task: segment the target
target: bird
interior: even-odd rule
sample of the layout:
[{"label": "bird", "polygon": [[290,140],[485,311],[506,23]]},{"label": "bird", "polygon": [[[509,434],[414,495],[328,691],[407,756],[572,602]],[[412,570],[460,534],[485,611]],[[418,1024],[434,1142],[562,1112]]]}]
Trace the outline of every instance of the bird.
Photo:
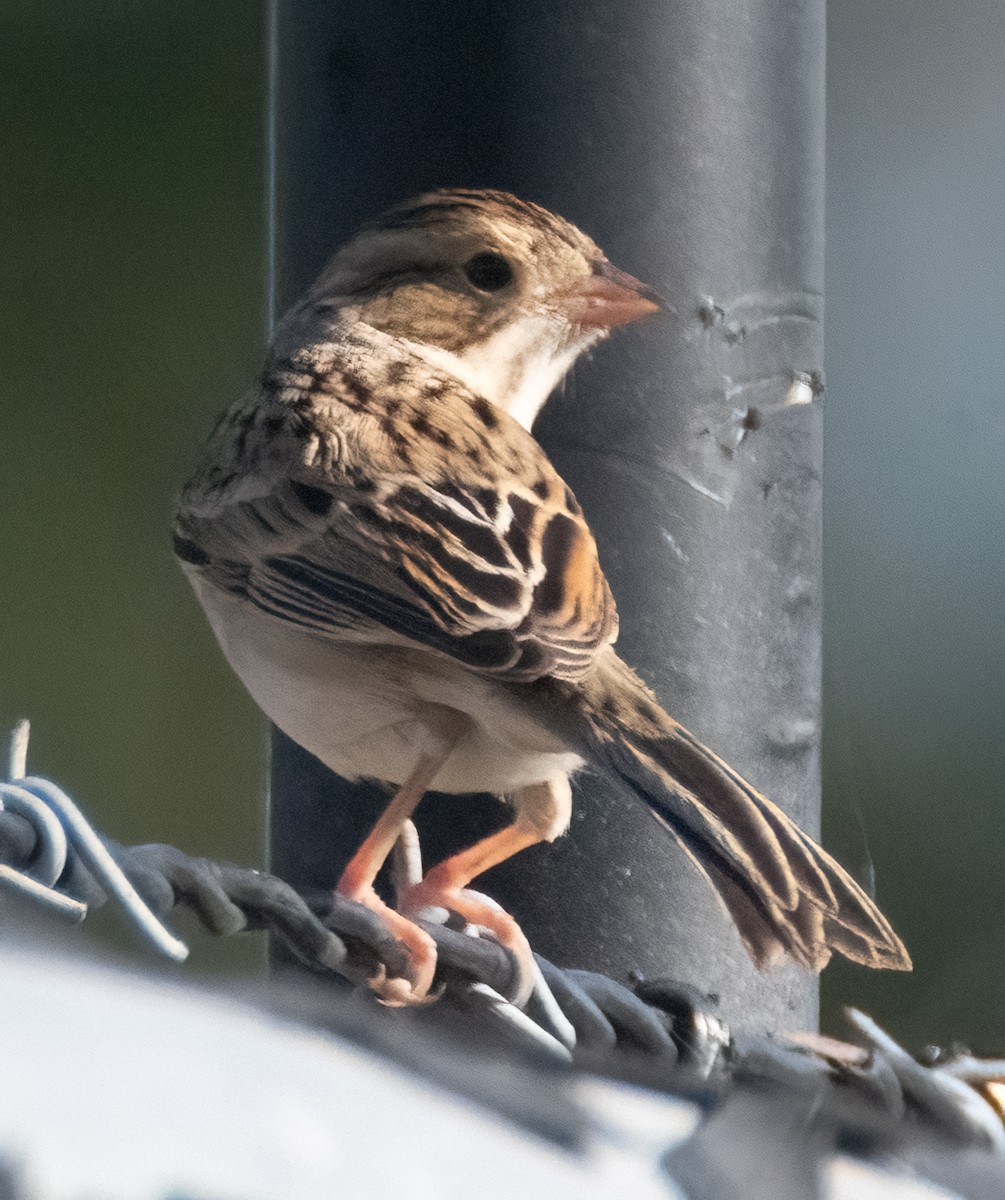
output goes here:
[{"label": "bird", "polygon": [[[176,506],[173,547],[229,663],[273,723],[342,778],[379,780],[396,790],[342,875],[336,890],[378,913],[409,952],[408,976],[373,981],[388,1004],[423,1003],[432,995],[436,945],[415,919],[433,908],[447,909],[512,948],[521,964],[520,998],[531,986],[530,949],[516,919],[469,885],[483,872],[528,846],[557,839],[571,822],[571,777],[586,766],[620,780],[679,841],[734,923],[750,957],[762,970],[787,958],[819,972],[834,951],[867,966],[909,970],[909,953],[875,903],[845,870],[778,807],[678,723],[614,649],[619,617],[582,508],[531,432],[536,415],[579,357],[621,325],[657,315],[666,306],[656,292],[613,264],[578,227],[538,205],[497,190],[440,189],[399,204],[363,226],[343,244],[277,326],[257,385],[222,416]],[[376,876],[427,789],[450,793],[496,793],[512,807],[511,824],[432,867],[390,906],[375,891]]]}]

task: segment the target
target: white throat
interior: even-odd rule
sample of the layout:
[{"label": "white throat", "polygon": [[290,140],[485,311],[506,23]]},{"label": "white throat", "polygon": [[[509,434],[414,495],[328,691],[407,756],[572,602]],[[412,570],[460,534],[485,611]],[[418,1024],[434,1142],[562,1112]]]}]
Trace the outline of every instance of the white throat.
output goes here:
[{"label": "white throat", "polygon": [[592,342],[576,341],[561,347],[563,329],[556,329],[554,321],[542,316],[531,315],[505,326],[489,338],[460,353],[433,346],[409,343],[427,362],[447,370],[472,390],[507,412],[526,429],[530,430],[541,408],[582,351]]}]

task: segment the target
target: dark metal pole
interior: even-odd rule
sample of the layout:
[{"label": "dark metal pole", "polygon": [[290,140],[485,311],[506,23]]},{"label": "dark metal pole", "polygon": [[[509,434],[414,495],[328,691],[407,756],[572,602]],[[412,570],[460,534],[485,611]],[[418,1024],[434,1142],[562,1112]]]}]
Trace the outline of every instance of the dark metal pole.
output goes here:
[{"label": "dark metal pole", "polygon": [[[812,831],[818,830],[821,420],[809,385],[792,382],[819,369],[821,358],[824,0],[620,0],[525,0],[519,5],[463,0],[371,0],[365,5],[337,5],[328,0],[275,0],[276,298],[280,311],[304,289],[335,245],[358,223],[395,201],[434,186],[497,186],[552,207],[592,234],[613,261],[661,289],[678,309],[676,318],[621,333],[581,369],[541,420],[539,436],[587,510],[622,616],[621,652],[654,686],[668,709]],[[700,877],[640,805],[594,778],[581,780],[571,834],[555,845],[535,848],[485,877],[484,887],[518,916],[534,947],[558,962],[612,973],[669,974],[720,994],[729,1020],[753,1028],[812,1024],[816,1018],[816,980],[791,968],[758,976]],[[330,887],[376,813],[384,793],[339,782],[279,734],[274,753],[272,840],[274,869],[302,888]],[[502,817],[496,801],[436,797],[419,811],[424,851],[433,862]]]}]

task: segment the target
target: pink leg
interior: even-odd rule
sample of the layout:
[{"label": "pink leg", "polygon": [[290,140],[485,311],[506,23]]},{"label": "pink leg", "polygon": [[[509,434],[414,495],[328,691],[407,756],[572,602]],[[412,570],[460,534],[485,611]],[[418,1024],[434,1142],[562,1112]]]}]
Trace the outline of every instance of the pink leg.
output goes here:
[{"label": "pink leg", "polygon": [[484,839],[472,847],[446,860],[429,871],[421,882],[406,891],[398,904],[403,912],[415,917],[429,907],[440,907],[459,914],[469,923],[486,929],[515,955],[521,970],[516,993],[512,998],[518,1005],[525,1004],[533,989],[534,965],[531,948],[517,922],[490,898],[466,887],[474,878],[523,849],[543,840],[540,832],[516,824]]},{"label": "pink leg", "polygon": [[571,791],[567,775],[557,775],[547,780],[523,788],[511,798],[518,818],[514,824],[450,858],[429,871],[421,882],[408,889],[399,899],[399,909],[413,915],[430,906],[442,907],[457,913],[470,923],[487,929],[516,956],[521,971],[514,1002],[523,1005],[533,989],[535,966],[529,943],[515,920],[488,897],[466,887],[479,874],[539,841],[552,841],[567,829],[571,813]]},{"label": "pink leg", "polygon": [[379,978],[371,985],[389,1005],[419,1004],[426,999],[435,972],[436,952],[434,940],[417,925],[385,904],[374,890],[374,881],[401,831],[456,743],[459,734],[444,740],[442,745],[421,757],[415,769],[393,798],[365,840],[344,870],[336,889],[339,893],[364,905],[382,917],[396,938],[404,944],[410,954],[414,977],[413,981]]}]

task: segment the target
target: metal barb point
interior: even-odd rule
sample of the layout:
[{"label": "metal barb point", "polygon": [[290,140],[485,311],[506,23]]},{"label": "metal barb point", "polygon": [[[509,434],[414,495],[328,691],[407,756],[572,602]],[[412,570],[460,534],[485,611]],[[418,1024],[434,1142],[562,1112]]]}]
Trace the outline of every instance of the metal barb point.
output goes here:
[{"label": "metal barb point", "polygon": [[27,765],[27,752],[30,733],[30,722],[26,719],[22,719],[16,724],[9,737],[8,764],[7,778],[12,782],[23,779],[26,773]]}]

